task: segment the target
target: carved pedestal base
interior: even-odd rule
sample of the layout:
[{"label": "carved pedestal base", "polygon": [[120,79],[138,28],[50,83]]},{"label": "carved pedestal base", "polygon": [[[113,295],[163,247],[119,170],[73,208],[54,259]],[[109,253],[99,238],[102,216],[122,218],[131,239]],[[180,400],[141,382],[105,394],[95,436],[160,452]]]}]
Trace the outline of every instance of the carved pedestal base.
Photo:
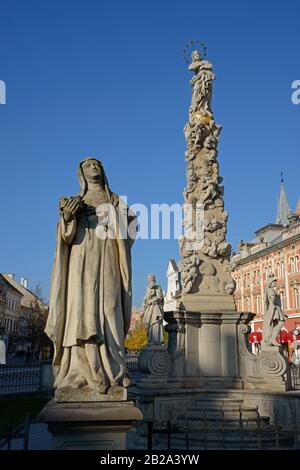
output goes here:
[{"label": "carved pedestal base", "polygon": [[223,293],[215,293],[211,295],[202,293],[196,294],[183,293],[178,301],[179,307],[180,310],[184,310],[190,312],[197,312],[195,313],[203,312],[218,313],[235,312],[235,306],[233,296]]},{"label": "carved pedestal base", "polygon": [[272,391],[286,391],[290,389],[291,385],[291,381],[290,372],[287,359],[283,354],[281,346],[265,346],[263,351],[259,355],[255,355],[250,352],[247,346],[248,341],[247,334],[251,331],[247,323],[239,326],[238,336],[239,352],[239,360],[240,374],[243,379],[245,389]]},{"label": "carved pedestal base", "polygon": [[177,310],[170,312],[165,312],[165,319],[168,323],[166,329],[169,333],[169,340],[168,347],[170,356],[173,360],[172,376],[184,381],[186,387],[233,388],[242,388],[239,371],[238,360],[237,327],[239,323],[243,321],[243,317],[234,310],[222,311],[197,311]]},{"label": "carved pedestal base", "polygon": [[[281,348],[273,347],[257,356],[250,352],[247,334],[249,330],[248,324],[255,315],[250,313],[238,313],[234,310],[220,312],[175,310],[171,312],[165,312],[165,319],[168,323],[166,329],[169,334],[168,349],[172,364],[171,374],[155,378],[155,382],[139,381],[134,391],[144,418],[138,425],[138,435],[135,448],[145,445],[147,434],[147,422],[152,421],[164,422],[169,421],[179,429],[186,425],[202,429],[204,416],[212,426],[223,419],[231,427],[234,423],[238,428],[240,416],[249,426],[266,425],[266,440],[268,433],[272,435],[272,422],[284,427],[292,425],[295,421],[300,422],[299,393],[285,391],[289,388],[289,373],[286,360],[282,354]],[[237,435],[228,436],[228,448],[235,448]],[[199,449],[202,441],[194,442],[195,448]],[[196,439],[195,433],[191,432],[191,440]],[[178,441],[179,448],[185,444],[182,436],[183,443]],[[283,405],[285,412],[281,412]]]},{"label": "carved pedestal base", "polygon": [[138,368],[142,375],[148,376],[148,375],[160,377],[169,375],[171,371],[172,363],[168,352],[165,346],[156,344],[149,344],[144,347],[140,352],[138,358]]},{"label": "carved pedestal base", "polygon": [[71,450],[75,449],[82,450],[126,450],[126,432],[132,428],[134,422],[142,419],[142,414],[133,402],[79,403],[57,403],[52,400],[46,406],[39,415],[39,420],[48,424],[48,428],[53,437],[52,448],[56,450]]}]

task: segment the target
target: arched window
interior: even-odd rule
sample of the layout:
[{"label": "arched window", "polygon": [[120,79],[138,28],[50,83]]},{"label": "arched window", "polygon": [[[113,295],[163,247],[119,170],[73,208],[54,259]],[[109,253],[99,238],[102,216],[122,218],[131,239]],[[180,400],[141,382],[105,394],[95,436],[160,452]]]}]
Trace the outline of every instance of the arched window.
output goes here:
[{"label": "arched window", "polygon": [[256,299],[256,311],[257,313],[261,313],[261,305],[260,296],[257,296]]},{"label": "arched window", "polygon": [[286,276],[285,275],[285,268],[284,263],[285,262],[281,261],[281,269],[282,277]]},{"label": "arched window", "polygon": [[295,308],[299,308],[300,303],[299,300],[299,292],[297,288],[294,288],[294,302]]},{"label": "arched window", "polygon": [[286,310],[286,299],[285,292],[283,289],[281,292],[280,290],[280,294],[282,309],[285,310]]},{"label": "arched window", "polygon": [[295,272],[298,273],[299,271],[299,258],[297,255],[295,258]]},{"label": "arched window", "polygon": [[293,257],[290,259],[291,267],[291,273],[294,274],[295,272],[295,261]]},{"label": "arched window", "polygon": [[277,263],[277,277],[280,278],[281,276],[281,270],[280,263]]},{"label": "arched window", "polygon": [[268,269],[268,275],[272,275],[272,266],[269,266]]}]

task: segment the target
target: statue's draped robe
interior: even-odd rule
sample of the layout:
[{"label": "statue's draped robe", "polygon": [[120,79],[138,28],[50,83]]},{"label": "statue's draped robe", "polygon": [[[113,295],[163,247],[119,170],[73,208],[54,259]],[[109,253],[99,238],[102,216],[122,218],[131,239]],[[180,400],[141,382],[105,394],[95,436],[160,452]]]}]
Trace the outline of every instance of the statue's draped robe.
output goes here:
[{"label": "statue's draped robe", "polygon": [[162,325],[163,315],[163,295],[162,291],[160,287],[155,285],[147,289],[146,296],[144,300],[144,309],[143,322],[146,328],[148,340],[149,343],[160,343],[163,339]]},{"label": "statue's draped robe", "polygon": [[[126,369],[124,361],[124,339],[129,329],[131,310],[131,261],[130,250],[133,242],[131,238],[123,239],[119,238],[103,240],[99,239],[96,233],[97,219],[95,208],[84,205],[84,209],[80,210],[73,221],[66,223],[62,216],[58,225],[56,255],[53,268],[49,315],[46,328],[47,335],[53,340],[55,347],[55,354],[53,364],[60,378],[60,383],[68,372],[69,359],[65,360],[66,353],[71,354],[72,346],[80,346],[86,341],[98,342],[102,366],[111,382]],[[119,199],[114,193],[110,193],[109,198],[118,213]],[[117,217],[117,232],[122,219]],[[132,220],[126,210],[126,215],[129,224]]]},{"label": "statue's draped robe", "polygon": [[273,330],[275,325],[274,322],[280,322],[284,323],[285,319],[284,312],[282,311],[281,304],[280,296],[276,293],[272,287],[268,286],[265,291],[264,298],[264,315],[263,328],[262,333],[264,342],[267,342],[273,335]]}]

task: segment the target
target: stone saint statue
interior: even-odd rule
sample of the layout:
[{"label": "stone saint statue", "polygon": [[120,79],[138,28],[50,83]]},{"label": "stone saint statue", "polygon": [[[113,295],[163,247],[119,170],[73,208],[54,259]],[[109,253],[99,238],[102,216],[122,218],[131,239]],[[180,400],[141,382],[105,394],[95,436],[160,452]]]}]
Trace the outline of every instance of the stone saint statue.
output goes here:
[{"label": "stone saint statue", "polygon": [[[135,223],[135,217],[117,194],[111,191],[101,162],[93,158],[87,158],[80,163],[78,170],[80,186],[80,196],[60,199],[60,219],[57,230],[57,245],[52,277],[49,315],[45,331],[54,343],[55,353],[53,361],[56,390],[82,389],[102,394],[109,393],[110,387],[116,386],[127,387],[130,383],[126,369],[124,354],[124,340],[130,324],[131,308],[131,249],[134,239],[130,237],[121,237],[119,229],[124,222],[130,227]],[[98,216],[103,203],[116,211],[116,238],[99,237],[96,229],[101,222]]]},{"label": "stone saint statue", "polygon": [[277,346],[281,345],[277,341],[277,337],[281,330],[287,317],[284,313],[281,306],[281,300],[279,295],[276,289],[276,283],[277,279],[272,275],[268,276],[267,284],[264,295],[264,317],[262,334],[263,336],[263,346]]},{"label": "stone saint statue", "polygon": [[143,322],[146,328],[148,341],[149,344],[161,344],[164,342],[163,337],[163,311],[164,299],[162,290],[160,286],[156,284],[156,279],[154,275],[150,274],[148,277],[148,282],[146,294],[143,303],[143,309],[144,313],[143,318]]},{"label": "stone saint statue", "polygon": [[212,69],[212,65],[207,61],[202,59],[199,50],[194,50],[191,55],[192,59],[192,62],[189,66],[189,70],[194,72],[195,74],[190,83],[193,89],[191,107],[191,111],[193,112],[197,110],[205,114],[212,115],[211,105],[212,95],[212,80],[216,79]]}]

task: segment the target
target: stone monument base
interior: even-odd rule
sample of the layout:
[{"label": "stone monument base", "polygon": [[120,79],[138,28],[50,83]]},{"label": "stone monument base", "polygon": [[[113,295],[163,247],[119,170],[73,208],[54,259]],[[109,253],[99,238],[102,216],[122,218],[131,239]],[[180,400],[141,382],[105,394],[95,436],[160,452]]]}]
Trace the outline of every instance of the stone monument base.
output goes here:
[{"label": "stone monument base", "polygon": [[109,388],[106,394],[102,393],[97,390],[93,390],[86,386],[78,389],[73,389],[68,387],[64,388],[60,388],[55,391],[54,402],[71,402],[75,403],[90,402],[108,402],[127,401],[127,389],[121,386],[113,386]]},{"label": "stone monument base", "polygon": [[[240,429],[242,419],[245,444],[245,448],[257,449],[257,433],[261,433],[262,445],[274,445],[274,425],[287,432],[291,431],[291,436],[293,436],[293,429],[300,426],[300,392],[280,392],[268,390],[241,390],[233,389],[213,390],[209,388],[195,388],[177,387],[174,382],[169,384],[168,391],[166,386],[154,389],[147,389],[139,385],[132,390],[133,395],[137,400],[144,417],[138,424],[138,431],[131,449],[143,449],[147,445],[148,433],[148,421],[163,427],[168,420],[175,429],[189,429],[189,449],[202,449],[203,443],[203,436],[199,430],[206,426],[212,430],[207,434],[207,449],[222,449],[221,426],[226,430],[226,449],[240,448],[240,441],[235,430],[231,432],[232,428]],[[172,447],[178,449],[186,449],[186,433],[172,435],[172,436]],[[165,434],[153,435],[153,442],[157,449],[167,449],[167,438]],[[290,443],[293,447],[293,437]],[[249,436],[249,443],[246,442]]]},{"label": "stone monument base", "polygon": [[48,428],[52,435],[52,449],[57,450],[126,450],[126,433],[133,427],[134,422],[142,419],[142,414],[133,401],[119,402],[71,402],[66,403],[51,401],[44,407],[39,416],[39,421],[48,423]]}]

